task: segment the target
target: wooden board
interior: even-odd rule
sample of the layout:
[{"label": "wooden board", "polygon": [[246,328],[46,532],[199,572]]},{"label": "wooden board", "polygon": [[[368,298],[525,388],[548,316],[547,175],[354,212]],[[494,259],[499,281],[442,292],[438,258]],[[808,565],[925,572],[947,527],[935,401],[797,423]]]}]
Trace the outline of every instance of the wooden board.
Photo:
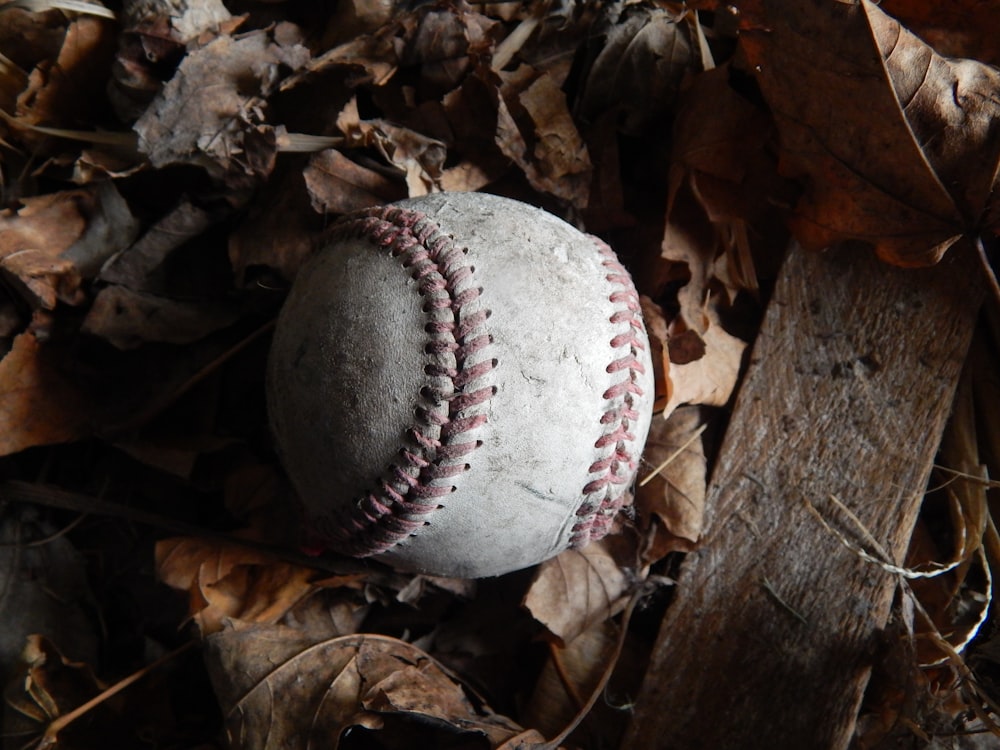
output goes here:
[{"label": "wooden board", "polygon": [[968,346],[982,295],[979,267],[971,253],[952,252],[936,269],[904,270],[887,267],[863,250],[841,248],[817,255],[793,247],[785,261],[750,361],[709,487],[706,529],[699,550],[685,558],[674,599],[667,611],[622,749],[845,748],[849,743],[881,629],[888,619],[896,578],[848,550],[807,511],[806,497],[836,526],[857,540],[861,538],[828,499],[832,494],[852,510],[898,562],[903,559]]}]

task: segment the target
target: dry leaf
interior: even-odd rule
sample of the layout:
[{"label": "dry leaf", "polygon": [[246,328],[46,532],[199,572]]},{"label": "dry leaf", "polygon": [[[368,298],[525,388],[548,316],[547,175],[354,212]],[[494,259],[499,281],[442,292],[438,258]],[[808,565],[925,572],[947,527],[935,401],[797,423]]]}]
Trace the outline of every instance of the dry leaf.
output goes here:
[{"label": "dry leaf", "polygon": [[57,644],[64,653],[73,660],[96,664],[100,646],[96,626],[87,616],[85,608],[89,594],[84,559],[69,540],[48,523],[40,520],[35,508],[0,505],[0,623],[0,679],[8,678],[21,655],[29,634],[41,634]]},{"label": "dry leaf", "polygon": [[229,236],[228,254],[238,285],[242,288],[260,285],[269,288],[283,289],[295,276],[301,263],[315,248],[315,241],[322,229],[322,221],[310,205],[312,198],[308,192],[301,168],[284,170],[279,166],[278,173],[267,182],[248,211],[247,216]]},{"label": "dry leaf", "polygon": [[933,265],[962,235],[974,236],[1000,225],[1000,203],[994,194],[1000,160],[1000,107],[994,95],[1000,87],[1000,71],[975,61],[944,58],[868,0],[853,4],[811,0],[793,7],[775,0],[756,0],[746,4],[746,27],[740,37],[779,129],[784,172],[807,181],[807,192],[798,205],[794,230],[804,245],[821,248],[848,237],[873,243],[881,258],[901,266]]},{"label": "dry leaf", "polygon": [[385,158],[386,162],[400,169],[404,173],[409,197],[425,195],[436,190],[439,184],[448,148],[443,142],[427,137],[407,128],[401,127],[381,119],[369,120],[360,119],[356,97],[344,107],[337,119],[337,127],[344,134],[347,148],[374,148]]},{"label": "dry leaf", "polygon": [[559,643],[566,644],[594,625],[611,617],[623,608],[630,588],[641,574],[636,568],[635,536],[631,534],[618,534],[609,536],[578,549],[567,550],[539,566],[523,603],[535,619],[542,623]]},{"label": "dry leaf", "polygon": [[[701,409],[694,407],[680,407],[667,419],[653,421],[644,453],[644,472],[657,471],[648,482],[641,482],[636,495],[636,507],[644,527],[654,519],[644,554],[648,562],[652,563],[673,551],[691,551],[701,534],[704,517],[707,483],[707,460],[700,434],[703,424]],[[670,463],[660,468],[668,458]]]},{"label": "dry leaf", "polygon": [[156,546],[157,577],[169,586],[190,593],[189,610],[203,635],[218,632],[225,618],[236,617],[250,622],[275,623],[295,605],[314,590],[311,580],[316,574],[314,570],[276,560],[273,556],[233,544],[198,539],[174,538],[161,541]]},{"label": "dry leaf", "polygon": [[353,635],[318,641],[290,628],[236,623],[206,640],[206,656],[210,674],[231,738],[237,738],[245,749],[280,747],[292,750],[321,746],[336,749],[347,733],[363,729],[374,733],[387,746],[396,746],[391,739],[406,736],[406,746],[444,747],[461,739],[486,738],[492,748],[522,731],[516,724],[471,701],[457,679],[425,653],[403,641],[379,635]]},{"label": "dry leaf", "polygon": [[30,332],[15,337],[12,348],[0,362],[0,455],[9,455],[33,446],[46,445],[74,440],[90,434],[93,421],[97,414],[97,408],[91,397],[70,373],[61,369],[56,352],[45,348]]},{"label": "dry leaf", "polygon": [[[95,676],[89,665],[73,661],[64,656],[56,645],[41,635],[30,635],[23,650],[19,678],[12,680],[5,696],[4,732],[7,737],[29,738],[34,735],[36,739],[46,730],[52,721],[82,705],[100,693],[105,687]],[[82,744],[91,741],[107,742],[113,747],[127,740],[116,731],[122,722],[105,702],[89,711],[91,726],[98,729],[83,729],[86,739],[79,734],[75,735]]]},{"label": "dry leaf", "polygon": [[238,311],[234,306],[223,303],[181,301],[135,291],[123,286],[114,285],[103,289],[97,294],[83,323],[82,331],[100,337],[122,350],[133,349],[150,342],[161,342],[179,344],[191,343],[232,324],[238,317]]},{"label": "dry leaf", "polygon": [[[725,331],[719,320],[717,308],[718,302],[714,299],[707,302],[698,318],[700,333],[693,328],[672,328],[667,342],[670,364],[667,374],[668,386],[668,399],[663,411],[665,419],[681,404],[723,406],[728,402],[737,384],[746,343]],[[674,320],[675,327],[680,321]]]},{"label": "dry leaf", "polygon": [[[617,625],[610,620],[595,624],[563,647],[553,647],[524,710],[524,721],[545,736],[556,736],[572,721],[598,684],[614,653],[620,633]],[[607,714],[597,707],[593,715],[587,717],[583,728],[572,735],[570,746],[614,747],[615,743],[614,730],[622,731],[620,726],[615,727]],[[627,719],[620,711],[618,725]]]},{"label": "dry leaf", "polygon": [[[84,263],[83,269],[92,273],[95,269],[87,260],[84,244],[106,240],[109,245],[126,242],[134,230],[134,221],[113,187],[69,190],[23,200],[18,210],[7,209],[0,214],[0,270],[31,308],[53,310],[57,302],[79,305],[86,299],[81,289],[82,275],[76,264],[77,259]],[[100,231],[100,225],[112,216],[123,224],[108,233]]]},{"label": "dry leaf", "polygon": [[329,149],[312,156],[303,174],[313,209],[319,213],[336,215],[350,213],[357,210],[395,201],[407,197],[400,184],[381,173],[358,164],[334,149]]},{"label": "dry leaf", "polygon": [[279,43],[265,30],[238,37],[223,36],[188,54],[181,63],[177,71],[135,125],[140,149],[157,168],[176,164],[191,164],[203,167],[216,177],[228,177],[234,186],[252,183],[271,172],[275,154],[274,129],[266,122],[266,97],[275,90],[285,71],[298,69],[309,60],[308,49],[297,44],[286,47]]},{"label": "dry leaf", "polygon": [[[30,74],[27,87],[18,98],[16,111],[17,123],[24,126],[40,125],[68,127],[86,126],[98,120],[106,73],[113,51],[113,26],[109,20],[79,13],[67,24],[60,51],[55,59],[39,61]],[[40,144],[46,137],[25,129],[19,137],[27,143]]]},{"label": "dry leaf", "polygon": [[589,62],[579,94],[574,105],[574,114],[586,122],[592,122],[609,112],[615,112],[621,132],[635,136],[644,135],[651,126],[665,124],[683,79],[696,68],[697,52],[692,47],[686,25],[678,23],[681,14],[642,3],[614,3],[606,6],[602,16],[591,27],[589,45],[593,50],[593,60]]},{"label": "dry leaf", "polygon": [[587,206],[592,166],[587,148],[569,112],[565,96],[549,74],[543,74],[517,95],[517,102],[527,113],[533,124],[533,130],[523,135],[532,148],[522,161],[526,177],[535,188],[564,200],[581,210]]}]

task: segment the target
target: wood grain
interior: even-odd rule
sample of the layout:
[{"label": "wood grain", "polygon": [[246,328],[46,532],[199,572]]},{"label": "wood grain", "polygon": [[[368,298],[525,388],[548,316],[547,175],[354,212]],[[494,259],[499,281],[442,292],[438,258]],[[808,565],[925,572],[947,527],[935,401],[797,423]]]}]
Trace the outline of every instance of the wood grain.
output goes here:
[{"label": "wood grain", "polygon": [[884,266],[864,250],[841,248],[817,255],[791,247],[759,334],[709,488],[706,530],[699,550],[685,559],[673,602],[667,610],[623,748],[717,749],[724,748],[843,748],[848,746],[880,633],[888,618],[896,579],[848,550],[807,511],[806,498],[837,528],[861,539],[828,499],[832,494],[853,511],[898,561],[903,559],[971,336],[982,295],[980,273],[971,253],[953,252],[935,269],[903,270]]}]

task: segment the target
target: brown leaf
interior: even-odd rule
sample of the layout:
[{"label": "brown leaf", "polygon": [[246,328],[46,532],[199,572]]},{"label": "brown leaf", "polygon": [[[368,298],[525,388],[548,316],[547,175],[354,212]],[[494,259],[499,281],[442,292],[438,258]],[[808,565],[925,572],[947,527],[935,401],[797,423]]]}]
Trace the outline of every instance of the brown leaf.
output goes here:
[{"label": "brown leaf", "polygon": [[0,620],[5,624],[0,631],[0,675],[8,677],[18,662],[29,634],[41,634],[57,644],[65,655],[75,660],[96,664],[99,645],[96,623],[88,618],[85,608],[90,595],[85,572],[86,561],[69,540],[41,518],[34,507],[8,504],[0,512]]},{"label": "brown leaf", "polygon": [[455,677],[420,650],[403,641],[379,635],[355,635],[317,641],[289,628],[234,623],[206,640],[208,669],[231,736],[240,738],[241,746],[248,749],[280,746],[293,750],[320,745],[336,749],[349,729],[363,727],[386,739],[406,733],[408,746],[440,747],[459,738],[485,737],[492,748],[522,731],[516,724],[484,707],[474,706]]},{"label": "brown leaf", "polygon": [[659,470],[646,482],[643,476],[636,494],[636,508],[643,525],[653,522],[644,555],[651,564],[673,551],[690,551],[701,535],[704,518],[707,483],[707,461],[700,433],[703,420],[700,409],[693,407],[680,407],[667,420],[653,420],[644,453],[644,464]]},{"label": "brown leaf", "polygon": [[618,534],[609,536],[578,549],[570,549],[540,565],[523,602],[534,618],[543,624],[561,644],[567,643],[595,624],[611,617],[623,608],[631,585],[640,573],[636,569],[636,540],[633,534]]},{"label": "brown leaf", "polygon": [[225,618],[235,617],[250,622],[275,623],[297,603],[315,589],[310,581],[316,575],[314,570],[279,561],[267,554],[236,545],[198,539],[174,538],[158,542],[156,546],[157,577],[169,586],[189,592],[189,610],[203,635],[218,632]]},{"label": "brown leaf", "polygon": [[518,104],[526,110],[533,124],[533,131],[524,135],[532,145],[530,154],[525,154],[523,169],[532,187],[566,201],[581,210],[587,206],[592,166],[587,148],[569,112],[565,96],[549,74],[544,73],[517,95]]},{"label": "brown leaf", "polygon": [[[80,13],[68,23],[57,58],[39,61],[30,74],[27,88],[19,95],[15,112],[19,126],[43,125],[67,127],[88,126],[97,119],[106,78],[107,67],[113,52],[113,26],[108,20]],[[20,136],[27,143],[38,144],[47,137],[25,129]]]},{"label": "brown leaf", "polygon": [[302,262],[315,248],[315,241],[322,228],[322,222],[310,204],[313,197],[309,195],[301,168],[283,170],[279,165],[279,172],[266,183],[249,209],[247,216],[229,236],[228,255],[239,285],[243,286],[252,285],[258,281],[255,275],[263,273],[262,285],[280,288],[294,278]]},{"label": "brown leaf", "polygon": [[[729,400],[737,384],[746,342],[728,333],[722,326],[718,316],[718,301],[712,298],[695,318],[699,328],[673,327],[667,343],[670,360],[670,367],[667,373],[668,387],[668,399],[663,411],[664,418],[668,417],[680,404],[698,404],[712,406],[724,406]],[[681,358],[681,346],[696,344],[693,355],[690,348]],[[675,319],[674,326],[681,322]]]},{"label": "brown leaf", "polygon": [[101,337],[119,349],[128,350],[149,342],[160,342],[182,344],[196,341],[213,332],[232,324],[238,317],[237,308],[222,302],[187,302],[131,290],[124,286],[114,285],[102,289],[97,295],[83,323],[82,330],[89,334]]},{"label": "brown leaf", "polygon": [[15,337],[12,348],[0,362],[0,455],[9,455],[33,446],[54,444],[78,439],[90,433],[93,420],[96,416],[96,406],[91,398],[69,373],[60,367],[57,352],[47,349],[29,332]]},{"label": "brown leaf", "polygon": [[270,173],[276,151],[273,128],[265,122],[266,97],[276,89],[285,69],[297,70],[310,59],[306,48],[297,44],[285,48],[266,31],[259,31],[237,38],[223,36],[188,54],[181,63],[177,71],[135,125],[140,149],[156,168],[176,164],[202,165],[215,177],[228,176],[235,187],[251,182]]},{"label": "brown leaf", "polygon": [[439,184],[447,152],[447,146],[440,141],[381,119],[362,120],[358,112],[357,99],[352,99],[344,108],[337,119],[337,127],[345,136],[347,148],[373,148],[380,152],[387,162],[404,172],[409,197],[425,195],[435,190]]},{"label": "brown leaf", "polygon": [[[82,705],[100,693],[105,687],[95,676],[90,665],[72,661],[62,654],[57,646],[45,637],[37,634],[28,636],[22,655],[22,662],[19,677],[11,682],[12,687],[5,696],[7,705],[14,710],[5,717],[5,732],[10,734],[19,730],[24,736],[41,735],[52,721]],[[102,741],[117,743],[125,740],[114,729],[120,722],[105,702],[94,707],[88,716],[95,725],[104,727]]]},{"label": "brown leaf", "polygon": [[303,174],[314,210],[324,214],[345,214],[356,210],[402,199],[407,196],[399,183],[376,171],[356,163],[337,150],[329,149],[312,156]]},{"label": "brown leaf", "polygon": [[616,3],[605,7],[604,15],[592,26],[590,45],[594,49],[573,112],[585,122],[593,121],[611,111],[616,112],[621,132],[635,136],[644,135],[653,124],[664,125],[684,77],[697,67],[697,51],[692,47],[687,27],[679,22],[681,14],[643,4],[626,4]]},{"label": "brown leaf", "polygon": [[59,256],[69,248],[85,233],[90,215],[97,210],[96,190],[88,189],[75,189],[24,199],[20,208],[16,212],[9,209],[0,213],[0,266],[9,281],[14,282],[19,293],[32,308],[53,309],[58,299],[74,305],[83,302],[80,286],[81,278],[73,263]]},{"label": "brown leaf", "polygon": [[[545,736],[556,736],[572,721],[598,684],[614,653],[619,634],[617,625],[612,621],[597,622],[565,646],[550,648],[550,656],[525,707],[524,721]],[[614,739],[605,736],[605,742],[601,743],[588,736],[595,747],[613,746]],[[610,722],[602,721],[594,734],[601,734],[600,730],[611,731]],[[575,746],[589,746],[578,734],[574,734]]]},{"label": "brown leaf", "polygon": [[848,237],[873,243],[881,258],[904,267],[934,264],[963,234],[975,235],[1000,224],[1000,203],[994,193],[1000,159],[1000,107],[993,94],[1000,86],[1000,72],[979,62],[945,59],[868,0],[852,4],[812,0],[792,8],[774,0],[757,0],[745,6],[747,26],[740,37],[779,129],[784,172],[807,181],[807,191],[797,208],[796,235],[807,245],[821,248]]}]

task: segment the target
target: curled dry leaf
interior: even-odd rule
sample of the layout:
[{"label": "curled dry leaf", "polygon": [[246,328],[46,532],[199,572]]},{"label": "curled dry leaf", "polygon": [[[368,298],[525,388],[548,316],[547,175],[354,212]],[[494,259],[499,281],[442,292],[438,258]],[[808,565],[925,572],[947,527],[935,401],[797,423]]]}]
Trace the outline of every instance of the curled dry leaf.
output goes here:
[{"label": "curled dry leaf", "polygon": [[493,748],[522,731],[515,723],[493,712],[466,692],[455,676],[422,651],[403,641],[379,635],[353,635],[318,641],[290,628],[229,622],[224,630],[206,639],[206,662],[231,738],[237,738],[244,749],[281,747],[293,750],[320,747],[337,748],[348,732],[372,732],[388,746],[396,746],[391,738],[407,737],[407,746],[443,747],[459,738],[484,737]]},{"label": "curled dry leaf", "polygon": [[298,69],[309,60],[309,51],[300,44],[283,45],[265,30],[238,37],[222,36],[185,56],[174,75],[135,124],[140,149],[155,167],[182,164],[200,165],[215,177],[229,177],[235,186],[266,176],[271,170],[275,153],[274,130],[266,121],[266,97],[275,91],[286,71]]},{"label": "curled dry leaf", "polygon": [[643,574],[637,568],[637,540],[632,532],[609,536],[578,549],[570,549],[541,564],[538,569],[523,602],[534,618],[543,624],[560,644],[566,644],[590,627],[615,615],[624,607],[630,588]]},{"label": "curled dry leaf", "polygon": [[383,156],[388,164],[395,166],[403,172],[410,197],[425,195],[438,188],[447,154],[447,146],[440,141],[381,119],[361,120],[356,98],[352,98],[337,117],[337,127],[344,135],[347,148],[374,148]]},{"label": "curled dry leaf", "polygon": [[274,623],[315,589],[311,581],[316,575],[315,570],[279,561],[270,555],[233,544],[188,538],[172,538],[157,543],[155,552],[157,575],[167,585],[189,593],[189,612],[204,635],[220,631],[225,618],[236,617],[251,622]]},{"label": "curled dry leaf", "polygon": [[857,3],[834,3],[812,0],[791,7],[777,0],[753,0],[743,4],[745,28],[739,36],[779,130],[782,168],[788,175],[806,179],[807,189],[796,210],[795,233],[804,245],[821,248],[846,238],[871,242],[882,259],[904,267],[934,264],[963,235],[974,236],[1000,227],[1000,201],[996,190],[1000,160],[1000,106],[994,94],[1000,87],[1000,71],[976,61],[944,58],[868,0]]},{"label": "curled dry leaf", "polygon": [[19,139],[36,147],[48,138],[29,129],[35,125],[74,127],[100,120],[99,109],[102,98],[107,68],[113,53],[114,36],[112,23],[107,19],[81,14],[68,21],[57,58],[39,60],[30,72],[26,87],[18,96],[14,121],[20,129]]},{"label": "curled dry leaf", "polygon": [[762,228],[775,224],[773,203],[788,203],[789,187],[778,178],[776,162],[768,148],[774,129],[766,112],[734,89],[730,81],[732,72],[726,64],[694,76],[681,96],[674,125],[670,179],[670,206],[677,205],[677,211],[669,211],[672,222],[683,224],[691,223],[692,217],[681,217],[678,212],[693,211],[678,193],[690,193],[690,200],[701,210],[711,229],[705,249],[716,255],[722,252],[734,272],[732,281],[720,279],[731,300],[740,289],[757,290],[753,249],[777,255],[785,244],[776,241],[771,249],[758,242],[751,248],[751,236],[761,235]]},{"label": "curled dry leaf", "polygon": [[668,399],[662,415],[667,418],[681,404],[697,404],[709,406],[724,406],[730,399],[738,381],[746,343],[724,330],[719,319],[717,299],[710,299],[701,312],[701,333],[692,328],[683,328],[679,319],[674,321],[668,341],[670,364],[667,374],[668,386]]},{"label": "curled dry leaf", "polygon": [[[85,245],[107,241],[110,247],[124,244],[134,234],[134,220],[115,189],[108,186],[101,188],[90,187],[52,193],[22,200],[18,210],[8,209],[0,212],[0,269],[7,281],[31,308],[53,310],[57,302],[79,305],[86,299],[81,289],[82,271],[95,272]],[[113,227],[108,223],[113,220],[123,222]]]},{"label": "curled dry leaf", "polygon": [[[105,686],[98,681],[89,665],[71,660],[62,654],[56,645],[42,635],[29,635],[22,652],[19,679],[12,679],[5,695],[4,730],[6,737],[17,737],[21,739],[40,736],[53,721],[84,704],[104,690]],[[84,747],[88,742],[107,743],[113,746],[126,741],[123,737],[115,737],[117,728],[122,722],[105,702],[92,709],[89,717],[95,729],[83,730],[83,735],[75,735]],[[54,738],[44,738],[39,747],[55,746]]]},{"label": "curled dry leaf", "polygon": [[149,342],[160,342],[180,344],[190,343],[231,324],[238,318],[238,311],[226,303],[194,303],[176,300],[132,290],[124,286],[114,285],[100,291],[88,312],[82,327],[83,332],[100,337],[122,350],[133,349]]},{"label": "curled dry leaf", "polygon": [[[707,461],[701,436],[702,422],[701,410],[696,407],[680,407],[667,420],[653,420],[644,454],[644,467],[640,473],[641,479],[636,496],[636,507],[644,527],[649,524],[645,537],[644,559],[651,564],[673,551],[690,551],[701,535],[707,486]],[[655,471],[647,483],[643,474]]]}]

